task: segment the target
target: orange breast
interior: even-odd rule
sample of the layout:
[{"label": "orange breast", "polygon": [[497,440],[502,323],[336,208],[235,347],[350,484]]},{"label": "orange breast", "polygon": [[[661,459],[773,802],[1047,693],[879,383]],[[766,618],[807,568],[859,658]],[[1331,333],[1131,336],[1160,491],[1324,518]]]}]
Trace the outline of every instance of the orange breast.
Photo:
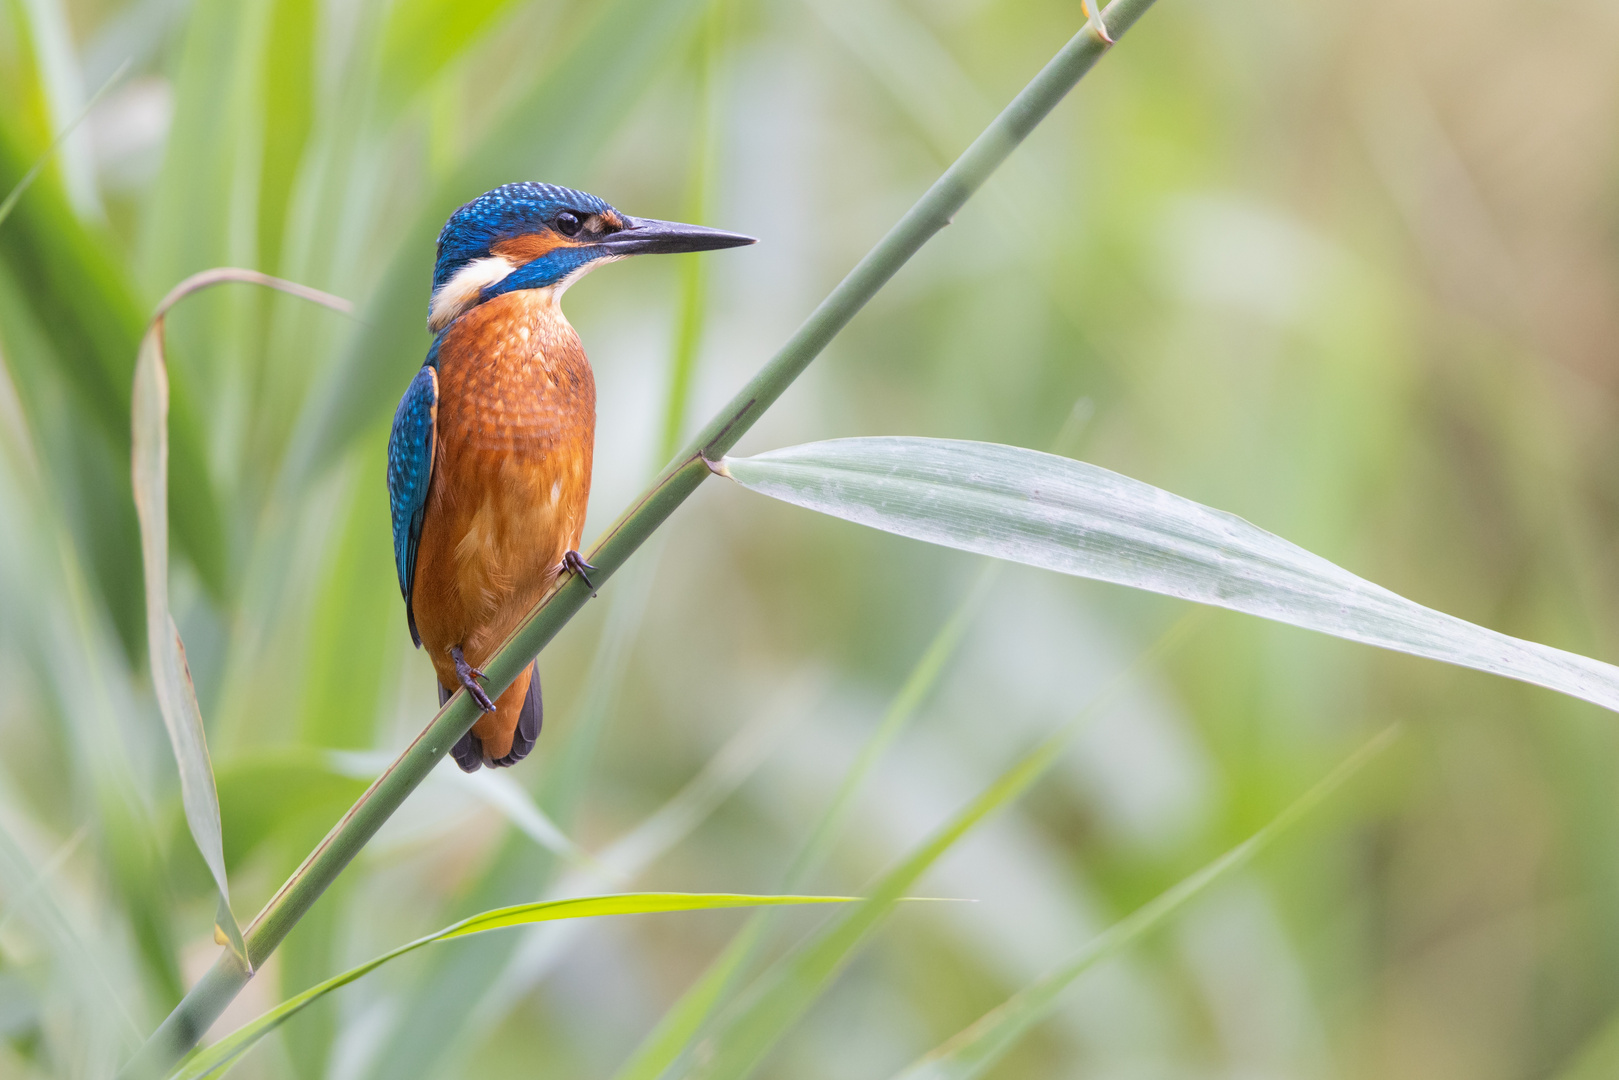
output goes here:
[{"label": "orange breast", "polygon": [[588,498],[594,433],[595,395],[593,376],[577,336],[547,292],[528,289],[505,294],[468,311],[449,328],[440,344],[437,450],[418,554],[413,603],[418,631],[444,686],[458,686],[448,649],[459,644],[471,664],[480,667],[531,606],[552,586],[564,553],[579,546]]}]

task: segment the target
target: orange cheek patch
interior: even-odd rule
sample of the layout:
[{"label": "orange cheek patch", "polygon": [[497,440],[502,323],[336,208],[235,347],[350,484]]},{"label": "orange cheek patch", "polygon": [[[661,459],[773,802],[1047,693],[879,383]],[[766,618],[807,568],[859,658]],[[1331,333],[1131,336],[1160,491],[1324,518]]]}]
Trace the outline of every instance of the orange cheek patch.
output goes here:
[{"label": "orange cheek patch", "polygon": [[519,264],[530,262],[560,248],[581,246],[576,242],[553,232],[525,234],[500,241],[491,246],[490,252]]}]

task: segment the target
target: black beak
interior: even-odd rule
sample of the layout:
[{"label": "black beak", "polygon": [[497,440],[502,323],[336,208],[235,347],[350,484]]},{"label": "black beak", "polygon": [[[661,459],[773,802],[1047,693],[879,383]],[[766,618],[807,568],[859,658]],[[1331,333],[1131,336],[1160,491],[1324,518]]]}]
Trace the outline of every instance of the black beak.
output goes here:
[{"label": "black beak", "polygon": [[626,217],[627,227],[604,238],[595,246],[613,255],[627,255],[695,252],[749,245],[758,242],[753,237],[699,226],[653,219]]}]

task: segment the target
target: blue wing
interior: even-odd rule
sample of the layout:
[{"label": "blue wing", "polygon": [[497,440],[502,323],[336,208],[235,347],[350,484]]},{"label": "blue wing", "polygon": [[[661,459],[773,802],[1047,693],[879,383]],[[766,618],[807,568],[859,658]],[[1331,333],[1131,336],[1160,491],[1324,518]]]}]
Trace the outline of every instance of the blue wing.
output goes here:
[{"label": "blue wing", "polygon": [[436,417],[438,405],[438,377],[430,358],[410,384],[397,409],[389,441],[387,473],[397,573],[407,612],[407,620],[413,640],[418,647],[421,643],[414,620],[412,600],[416,559],[436,448]]}]

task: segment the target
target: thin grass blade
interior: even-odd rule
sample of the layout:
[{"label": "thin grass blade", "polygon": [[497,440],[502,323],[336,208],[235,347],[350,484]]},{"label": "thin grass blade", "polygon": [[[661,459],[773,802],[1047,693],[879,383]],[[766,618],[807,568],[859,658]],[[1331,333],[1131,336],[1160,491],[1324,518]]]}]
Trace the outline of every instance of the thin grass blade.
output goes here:
[{"label": "thin grass blade", "polygon": [[[40,117],[46,130],[66,130],[69,137],[77,124],[76,115],[81,111],[86,77],[74,39],[74,19],[65,0],[32,0],[26,3],[10,5],[7,21],[7,66],[16,65],[28,71],[39,94]],[[68,137],[56,152],[57,176],[77,215],[89,221],[104,216],[105,210],[95,178],[94,157],[87,133],[76,138]]]},{"label": "thin grass blade", "polygon": [[303,1009],[330,992],[352,982],[388,962],[431,943],[458,938],[504,928],[558,920],[606,916],[761,906],[851,902],[858,898],[829,896],[765,896],[723,893],[632,893],[537,902],[484,912],[406,944],[340,974],[292,998],[191,1058],[173,1075],[173,1080],[196,1080],[221,1074],[254,1044]]},{"label": "thin grass blade", "polygon": [[772,755],[789,732],[813,713],[813,705],[825,696],[820,679],[812,674],[790,679],[767,708],[733,735],[693,778],[664,804],[597,856],[608,873],[626,880],[639,874],[698,827]]},{"label": "thin grass blade", "polygon": [[1409,601],[1241,519],[1090,464],[1022,448],[968,441],[883,437],[812,443],[721,463],[720,471],[746,488],[807,508],[915,539],[1235,610],[1336,636],[1532,683],[1619,711],[1619,667],[1492,631]]},{"label": "thin grass blade", "polygon": [[122,77],[130,67],[130,61],[125,60],[90,98],[70,123],[64,126],[47,149],[12,188],[0,205],[0,225],[7,218],[21,197],[70,136],[88,115],[96,104]]},{"label": "thin grass blade", "polygon": [[509,777],[491,771],[485,775],[467,774],[458,770],[443,770],[451,782],[474,794],[496,810],[537,844],[568,862],[589,866],[594,865],[594,860],[581,848],[551,819],[523,786]]},{"label": "thin grass blade", "polygon": [[464,55],[478,38],[487,33],[514,4],[511,0],[406,0],[391,7],[381,37],[381,52],[379,106],[391,114],[409,104],[415,92],[424,87],[447,66]]},{"label": "thin grass blade", "polygon": [[[118,729],[131,701],[127,661],[107,633],[110,628],[98,609],[55,501],[61,489],[48,481],[6,365],[7,358],[0,358],[0,503],[15,511],[0,518],[0,595],[6,596],[0,619],[0,634],[15,635],[25,663],[44,676],[41,703],[69,747],[67,784],[86,799],[105,873],[104,883],[120,901],[128,921],[128,937],[118,936],[135,950],[132,958],[145,970],[160,1001],[178,1001],[184,991],[172,933],[170,905],[165,902],[158,844]],[[139,547],[132,504],[129,510],[133,547]],[[8,903],[16,903],[23,894],[8,886]]]},{"label": "thin grass blade", "polygon": [[1267,847],[1391,745],[1399,735],[1398,727],[1389,727],[1377,735],[1252,836],[1108,929],[1058,968],[1033,983],[896,1076],[893,1080],[972,1080],[991,1068],[1012,1045],[1052,1011],[1063,991],[1087,970],[1123,951],[1157,929],[1214,886],[1253,861]]}]

